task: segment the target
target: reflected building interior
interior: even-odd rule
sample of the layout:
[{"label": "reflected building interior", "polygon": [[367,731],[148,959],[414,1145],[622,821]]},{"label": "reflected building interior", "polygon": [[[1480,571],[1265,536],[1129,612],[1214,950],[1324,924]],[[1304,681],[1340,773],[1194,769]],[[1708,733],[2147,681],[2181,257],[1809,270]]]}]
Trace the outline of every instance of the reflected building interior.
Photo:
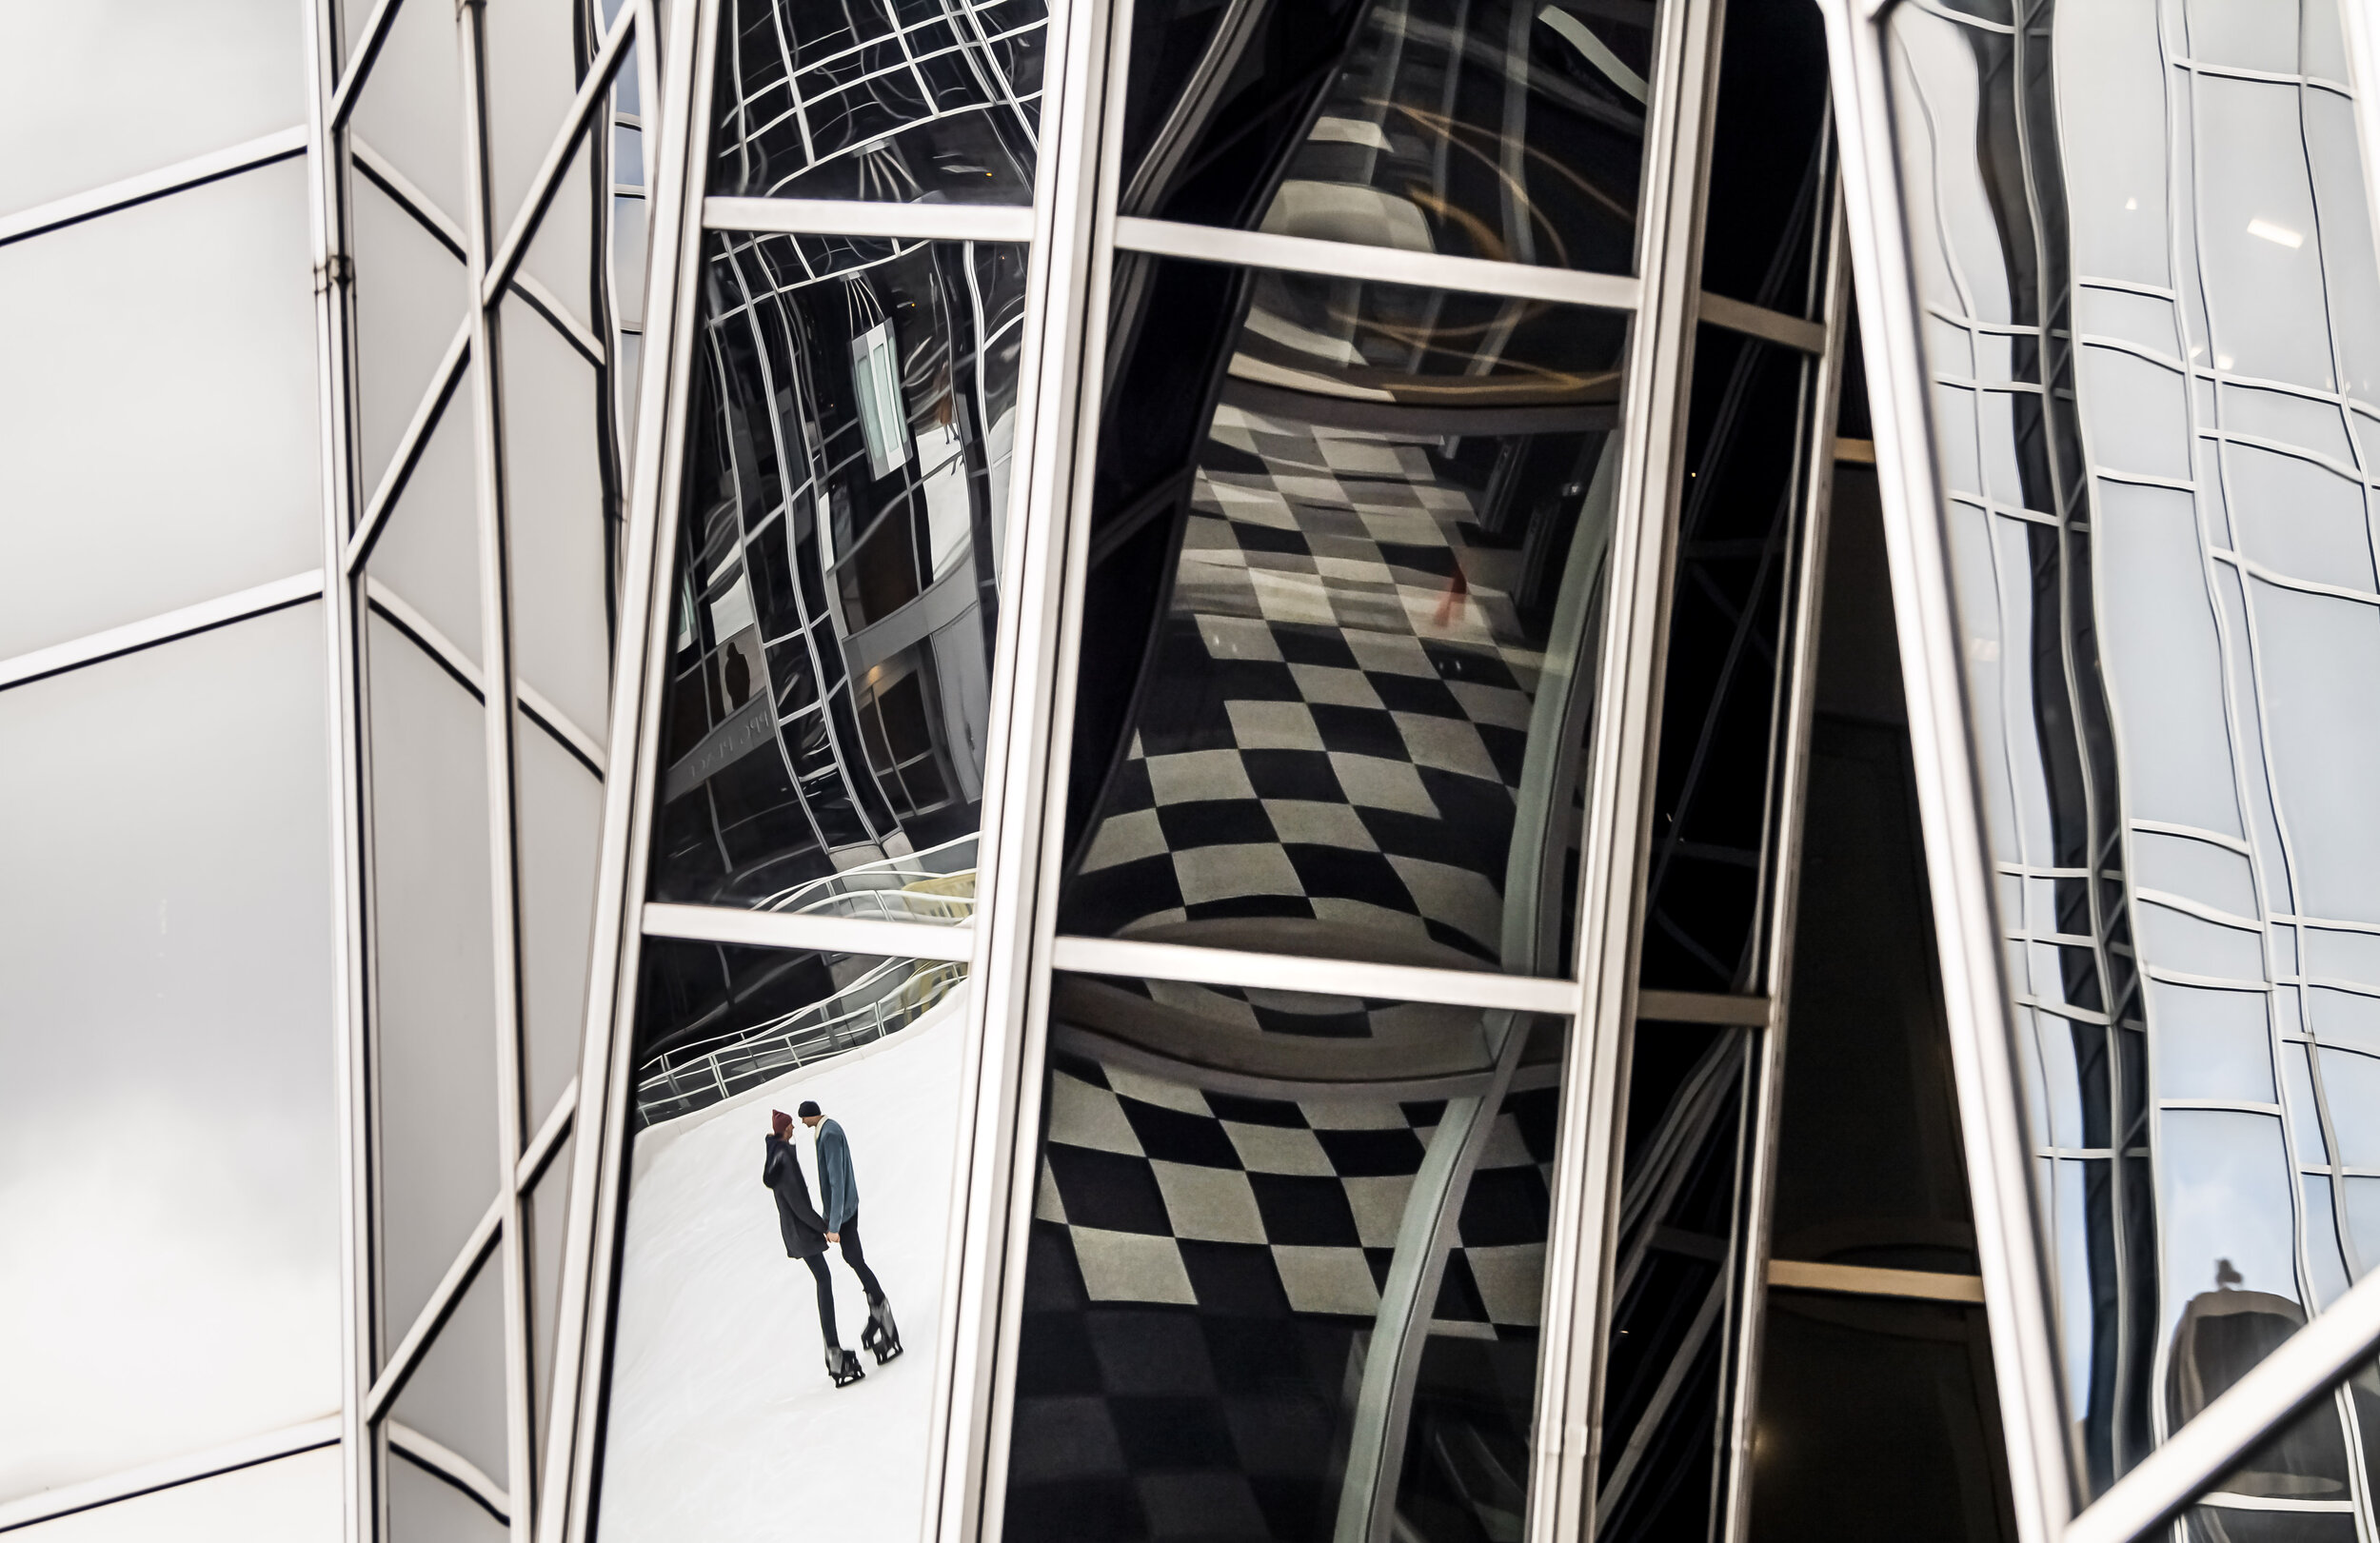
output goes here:
[{"label": "reflected building interior", "polygon": [[1268,1543],[2370,1538],[2380,1526],[2380,1317],[2356,1284],[2379,1252],[2380,821],[2374,821],[2380,292],[2359,57],[2370,0],[2144,0],[2140,5],[1716,0],[213,0],[118,28],[66,10],[0,15],[0,55],[55,62],[0,101],[0,310],[14,346],[0,436],[0,1033],[13,1140],[0,1156],[0,1527],[38,1543],[131,1535],[607,1543],[770,1535]]}]

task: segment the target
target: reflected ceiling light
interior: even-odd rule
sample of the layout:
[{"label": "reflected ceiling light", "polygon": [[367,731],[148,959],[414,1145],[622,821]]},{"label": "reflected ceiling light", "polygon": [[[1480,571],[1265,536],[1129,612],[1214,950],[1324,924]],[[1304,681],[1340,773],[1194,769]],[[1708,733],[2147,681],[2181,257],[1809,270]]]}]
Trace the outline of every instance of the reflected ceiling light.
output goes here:
[{"label": "reflected ceiling light", "polygon": [[2261,218],[2251,219],[2247,227],[2248,233],[2291,249],[2297,249],[2302,246],[2304,238],[2300,232],[2276,225]]}]

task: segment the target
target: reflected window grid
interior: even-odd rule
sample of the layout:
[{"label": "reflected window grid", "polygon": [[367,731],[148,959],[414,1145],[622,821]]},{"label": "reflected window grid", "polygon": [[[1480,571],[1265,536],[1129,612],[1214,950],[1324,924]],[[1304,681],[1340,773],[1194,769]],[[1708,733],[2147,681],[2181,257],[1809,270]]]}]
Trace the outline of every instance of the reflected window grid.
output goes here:
[{"label": "reflected window grid", "polygon": [[[1899,90],[1942,116],[1944,144],[1906,134],[1930,378],[2007,959],[2070,1381],[2095,1492],[2361,1274],[2342,1110],[2321,1073],[2358,1079],[2375,1043],[2360,1030],[2380,980],[2358,940],[2371,932],[2305,829],[2341,830],[2292,768],[2311,757],[2308,628],[2368,625],[2375,598],[2368,506],[2371,258],[2353,132],[2332,16],[2310,12],[2299,38],[2266,35],[2263,57],[2214,12],[2163,10],[2086,27],[2059,68],[2101,73],[2107,97],[2064,127],[2013,81],[2046,81],[2026,60],[2049,36],[1979,16],[1902,7],[1886,30]],[[2300,1508],[2356,1513],[2369,1491],[2373,1410],[2363,1372],[2319,1414],[2219,1485],[2202,1516],[2287,1493]],[[1957,164],[1956,128],[1980,81],[1983,163],[2024,177],[2038,227]],[[2067,168],[2017,172],[2016,121],[2100,139]],[[2284,316],[2258,294],[2275,262],[2311,274],[2299,312]],[[2316,988],[2311,954],[2327,937],[2336,971]],[[1973,238],[1996,221],[2015,267]],[[2170,144],[2161,98],[2179,102],[2183,137]],[[2288,1218],[2282,1235],[2260,1241],[2257,1217]]]}]

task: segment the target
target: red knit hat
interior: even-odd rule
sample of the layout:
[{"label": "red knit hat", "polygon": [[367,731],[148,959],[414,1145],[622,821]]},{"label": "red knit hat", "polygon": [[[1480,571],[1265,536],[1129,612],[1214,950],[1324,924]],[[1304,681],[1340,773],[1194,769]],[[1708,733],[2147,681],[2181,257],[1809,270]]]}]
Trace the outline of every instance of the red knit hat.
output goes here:
[{"label": "red knit hat", "polygon": [[771,1111],[771,1123],[773,1132],[783,1138],[793,1123],[792,1118],[782,1111]]}]

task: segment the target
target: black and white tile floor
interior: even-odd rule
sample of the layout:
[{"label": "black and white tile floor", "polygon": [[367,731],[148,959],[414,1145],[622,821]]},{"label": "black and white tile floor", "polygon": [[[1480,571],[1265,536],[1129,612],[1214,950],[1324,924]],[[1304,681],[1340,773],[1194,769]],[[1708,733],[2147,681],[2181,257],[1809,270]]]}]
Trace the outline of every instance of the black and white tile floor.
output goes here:
[{"label": "black and white tile floor", "polygon": [[1514,609],[1520,552],[1487,542],[1472,520],[1471,496],[1434,469],[1426,443],[1285,423],[1222,406],[1202,460],[1172,607],[1138,734],[1069,899],[1069,927],[1122,935],[1160,923],[1231,917],[1289,916],[1364,925],[1434,940],[1493,965],[1500,942],[1503,880],[1532,698],[1543,663]]},{"label": "black and white tile floor", "polygon": [[[1338,1099],[1286,1102],[1226,1096],[1063,1055],[1054,1064],[1026,1296],[1007,1527],[1018,1536],[1077,1539],[1197,1536],[1277,1539],[1327,1537],[1338,1502],[1335,1469],[1404,1201],[1441,1106]],[[1495,1341],[1535,1340],[1544,1250],[1557,1094],[1550,1088],[1507,1098],[1466,1194],[1432,1322],[1433,1335]]]}]

